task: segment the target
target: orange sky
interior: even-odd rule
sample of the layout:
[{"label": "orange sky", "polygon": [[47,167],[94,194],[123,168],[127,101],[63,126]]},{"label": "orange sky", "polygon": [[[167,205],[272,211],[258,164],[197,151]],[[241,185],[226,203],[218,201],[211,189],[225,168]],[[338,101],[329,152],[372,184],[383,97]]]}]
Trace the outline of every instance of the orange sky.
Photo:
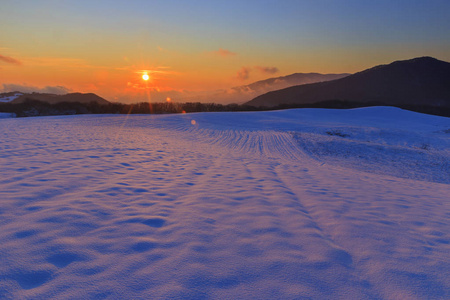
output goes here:
[{"label": "orange sky", "polygon": [[[6,92],[15,88],[27,91],[93,92],[111,101],[134,102],[145,100],[147,88],[155,102],[170,97],[175,100],[194,100],[204,92],[248,84],[258,80],[301,72],[340,73],[353,73],[376,65],[419,56],[432,56],[444,60],[450,60],[450,44],[446,35],[450,30],[448,16],[450,5],[442,1],[414,1],[407,7],[387,1],[343,1],[338,4],[333,1],[325,1],[327,5],[305,1],[232,1],[222,2],[200,1],[190,4],[184,1],[165,1],[161,3],[150,1],[71,1],[39,0],[35,1],[5,0],[0,13],[0,91]],[[147,71],[151,78],[146,84],[141,77]]]}]

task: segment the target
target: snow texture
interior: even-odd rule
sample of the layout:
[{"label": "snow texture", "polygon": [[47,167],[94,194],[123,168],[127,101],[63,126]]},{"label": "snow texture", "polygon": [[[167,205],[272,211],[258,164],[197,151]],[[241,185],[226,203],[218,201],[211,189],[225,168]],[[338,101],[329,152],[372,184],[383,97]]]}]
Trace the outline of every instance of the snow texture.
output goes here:
[{"label": "snow texture", "polygon": [[420,114],[393,108],[377,107],[348,110],[302,109],[269,112],[235,113],[206,113],[175,115],[95,115],[0,119],[0,299],[364,299],[450,299],[450,178],[449,174],[450,122],[448,118]]},{"label": "snow texture", "polygon": [[0,119],[3,118],[11,118],[15,116],[15,114],[13,113],[6,113],[0,112]]},{"label": "snow texture", "polygon": [[6,103],[7,102],[11,102],[24,94],[21,93],[16,93],[10,96],[6,96],[0,97],[0,102]]}]

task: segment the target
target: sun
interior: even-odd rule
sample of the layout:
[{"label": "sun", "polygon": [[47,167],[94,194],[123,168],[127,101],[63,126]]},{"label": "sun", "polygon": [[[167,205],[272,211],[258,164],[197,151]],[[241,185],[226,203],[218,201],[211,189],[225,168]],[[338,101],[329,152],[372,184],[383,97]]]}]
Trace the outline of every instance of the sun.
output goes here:
[{"label": "sun", "polygon": [[149,76],[149,75],[145,73],[145,74],[142,75],[142,79],[145,81],[148,81],[150,77]]}]

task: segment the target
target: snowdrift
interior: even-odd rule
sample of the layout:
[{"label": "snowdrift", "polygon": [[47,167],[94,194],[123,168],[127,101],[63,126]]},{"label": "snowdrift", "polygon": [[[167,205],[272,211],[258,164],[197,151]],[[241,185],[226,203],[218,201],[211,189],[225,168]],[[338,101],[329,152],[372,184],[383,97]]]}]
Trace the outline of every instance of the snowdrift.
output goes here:
[{"label": "snowdrift", "polygon": [[72,298],[81,299],[363,299],[445,299],[450,297],[450,171],[450,119],[420,114],[386,107],[348,110],[303,109],[252,113],[206,113],[175,115],[84,115],[12,119],[0,118],[0,200],[0,299]]}]

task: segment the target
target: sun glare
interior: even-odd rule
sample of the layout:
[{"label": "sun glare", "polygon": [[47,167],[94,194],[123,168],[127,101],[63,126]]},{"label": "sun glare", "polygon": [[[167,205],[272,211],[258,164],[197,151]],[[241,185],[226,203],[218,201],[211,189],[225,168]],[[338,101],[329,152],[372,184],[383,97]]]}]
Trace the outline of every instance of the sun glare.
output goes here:
[{"label": "sun glare", "polygon": [[144,74],[143,73],[142,78],[144,81],[148,81],[149,79],[149,75],[148,74]]}]

